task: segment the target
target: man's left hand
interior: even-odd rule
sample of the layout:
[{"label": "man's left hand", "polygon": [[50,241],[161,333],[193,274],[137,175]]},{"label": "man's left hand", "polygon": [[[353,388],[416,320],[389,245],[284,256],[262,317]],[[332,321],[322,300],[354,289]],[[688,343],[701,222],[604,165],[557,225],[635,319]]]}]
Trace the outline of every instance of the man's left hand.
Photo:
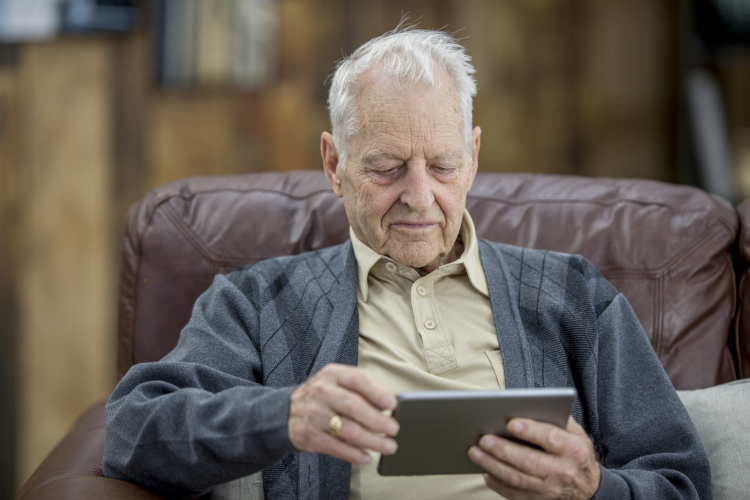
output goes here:
[{"label": "man's left hand", "polygon": [[565,430],[556,426],[527,419],[512,419],[508,424],[508,431],[516,437],[539,446],[543,449],[538,450],[492,435],[483,435],[478,446],[469,449],[469,458],[489,472],[484,477],[486,484],[493,490],[511,500],[530,499],[591,499],[599,487],[601,472],[591,440],[579,424],[570,416]]}]

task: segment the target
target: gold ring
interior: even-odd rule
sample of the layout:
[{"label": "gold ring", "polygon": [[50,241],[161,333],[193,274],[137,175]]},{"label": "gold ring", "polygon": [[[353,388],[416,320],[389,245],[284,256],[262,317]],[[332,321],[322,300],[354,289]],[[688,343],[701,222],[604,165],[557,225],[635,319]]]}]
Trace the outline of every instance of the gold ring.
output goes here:
[{"label": "gold ring", "polygon": [[338,415],[334,415],[329,422],[329,426],[328,430],[329,434],[337,439],[341,437],[341,433],[343,424],[341,417]]}]

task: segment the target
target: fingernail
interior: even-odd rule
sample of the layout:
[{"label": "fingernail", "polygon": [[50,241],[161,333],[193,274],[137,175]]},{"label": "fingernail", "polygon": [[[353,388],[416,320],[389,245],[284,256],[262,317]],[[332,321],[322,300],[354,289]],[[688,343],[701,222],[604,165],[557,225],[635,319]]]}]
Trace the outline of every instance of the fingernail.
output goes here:
[{"label": "fingernail", "polygon": [[493,446],[494,442],[494,440],[491,436],[487,435],[486,435],[481,438],[479,443],[482,448],[489,449]]},{"label": "fingernail", "polygon": [[482,452],[477,448],[475,447],[471,447],[469,451],[470,458],[476,461],[480,460],[482,456]]},{"label": "fingernail", "polygon": [[513,432],[520,432],[523,430],[524,426],[521,422],[513,422],[510,426],[510,430]]},{"label": "fingernail", "polygon": [[391,455],[395,453],[397,449],[397,444],[395,441],[391,440],[386,440],[383,447],[383,453],[387,455]]},{"label": "fingernail", "polygon": [[389,422],[386,427],[386,434],[390,435],[391,436],[395,436],[397,435],[399,431],[399,427],[397,423],[395,422]]},{"label": "fingernail", "polygon": [[392,396],[388,395],[384,396],[381,400],[381,407],[385,409],[388,409],[393,408],[394,404],[394,400]]},{"label": "fingernail", "polygon": [[371,459],[371,457],[369,454],[365,454],[363,458],[361,460],[361,464],[366,464],[370,463]]}]

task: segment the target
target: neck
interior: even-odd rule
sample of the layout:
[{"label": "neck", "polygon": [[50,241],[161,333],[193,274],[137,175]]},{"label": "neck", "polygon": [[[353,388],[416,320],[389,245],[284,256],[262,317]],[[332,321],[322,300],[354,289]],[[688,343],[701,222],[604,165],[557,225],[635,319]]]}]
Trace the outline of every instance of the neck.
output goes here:
[{"label": "neck", "polygon": [[432,263],[420,268],[414,268],[422,277],[427,275],[441,266],[456,261],[463,253],[464,249],[464,245],[460,234],[459,234],[451,250],[446,254],[439,255]]}]

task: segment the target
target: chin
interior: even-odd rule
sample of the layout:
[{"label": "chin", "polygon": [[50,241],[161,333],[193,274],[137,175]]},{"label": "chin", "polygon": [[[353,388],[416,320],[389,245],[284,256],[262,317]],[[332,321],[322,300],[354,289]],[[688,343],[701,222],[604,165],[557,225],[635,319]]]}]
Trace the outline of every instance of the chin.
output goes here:
[{"label": "chin", "polygon": [[404,265],[415,268],[421,268],[426,266],[435,261],[439,256],[439,252],[431,248],[430,249],[424,248],[424,245],[420,244],[414,245],[407,245],[390,252],[387,254],[397,262]]}]

